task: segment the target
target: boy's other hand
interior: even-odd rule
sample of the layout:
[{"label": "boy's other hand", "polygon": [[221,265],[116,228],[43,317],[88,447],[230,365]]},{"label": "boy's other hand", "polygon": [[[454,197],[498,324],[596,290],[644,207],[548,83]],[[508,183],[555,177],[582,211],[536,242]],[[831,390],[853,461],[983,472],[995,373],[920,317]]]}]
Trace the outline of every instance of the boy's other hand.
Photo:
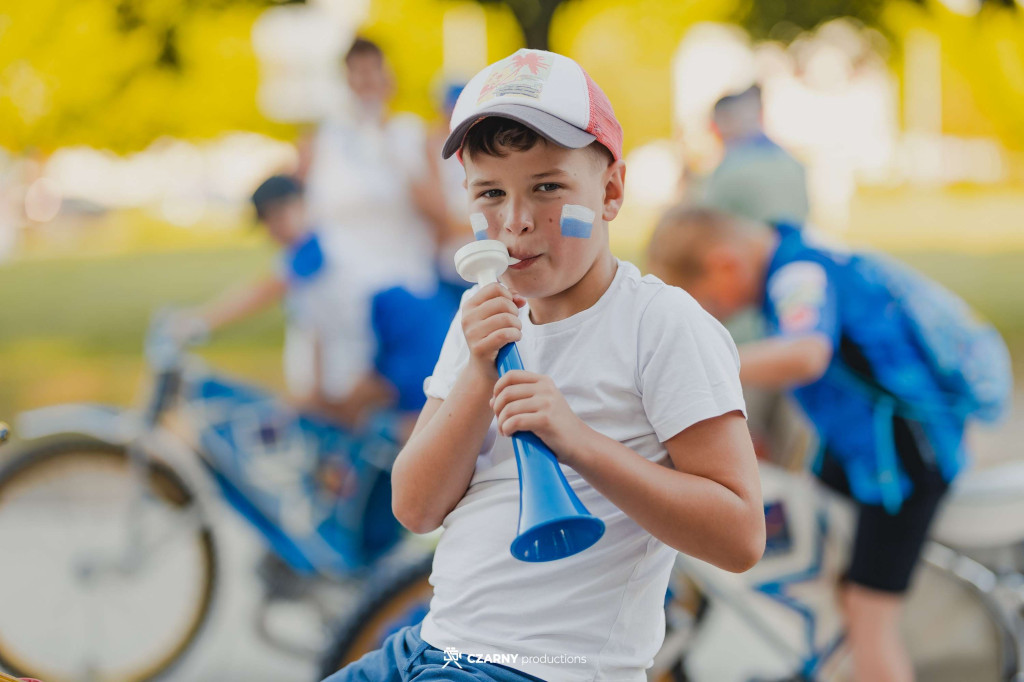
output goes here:
[{"label": "boy's other hand", "polygon": [[577,449],[589,428],[572,410],[559,390],[548,376],[520,370],[507,372],[496,384],[490,404],[497,418],[499,432],[507,437],[518,431],[530,431],[544,441],[562,463],[575,467]]},{"label": "boy's other hand", "polygon": [[525,299],[515,295],[499,284],[493,283],[481,288],[462,308],[462,327],[471,355],[471,365],[483,376],[492,381],[497,381],[498,374],[495,364],[498,352],[504,345],[520,340],[522,324],[518,315],[518,309],[525,304]]},{"label": "boy's other hand", "polygon": [[209,340],[211,329],[206,320],[198,313],[186,310],[174,314],[168,322],[166,331],[175,342],[181,345],[186,346],[202,344]]}]

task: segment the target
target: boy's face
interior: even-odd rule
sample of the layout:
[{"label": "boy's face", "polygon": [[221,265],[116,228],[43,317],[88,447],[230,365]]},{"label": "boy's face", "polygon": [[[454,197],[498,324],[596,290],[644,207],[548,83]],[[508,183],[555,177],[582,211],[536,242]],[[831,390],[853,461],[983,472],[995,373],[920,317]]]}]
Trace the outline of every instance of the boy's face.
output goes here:
[{"label": "boy's face", "polygon": [[683,288],[707,311],[717,319],[724,322],[745,308],[755,303],[758,290],[754,265],[743,258],[743,254],[733,244],[721,244],[710,250],[703,260],[700,275],[681,280],[655,253],[650,255],[649,268],[652,273],[667,284]]},{"label": "boy's face", "polygon": [[301,197],[293,197],[272,203],[264,209],[263,222],[272,238],[281,245],[286,246],[295,242],[304,235],[306,230],[304,205]]},{"label": "boy's face", "polygon": [[386,102],[391,92],[391,80],[382,59],[374,54],[357,54],[349,58],[346,64],[347,81],[352,92],[360,102],[367,106],[378,106]]},{"label": "boy's face", "polygon": [[[613,219],[621,206],[625,164],[604,162],[604,157],[586,149],[567,149],[540,140],[527,151],[510,151],[503,157],[465,153],[464,157],[470,214],[482,213],[487,223],[487,238],[501,240],[511,255],[524,261],[508,269],[501,279],[510,289],[527,298],[544,298],[562,293],[580,281],[599,257],[608,251],[607,221]],[[565,205],[582,206],[594,212],[594,222],[588,236],[563,236],[562,213]],[[566,230],[573,234],[584,234],[580,231]]]}]

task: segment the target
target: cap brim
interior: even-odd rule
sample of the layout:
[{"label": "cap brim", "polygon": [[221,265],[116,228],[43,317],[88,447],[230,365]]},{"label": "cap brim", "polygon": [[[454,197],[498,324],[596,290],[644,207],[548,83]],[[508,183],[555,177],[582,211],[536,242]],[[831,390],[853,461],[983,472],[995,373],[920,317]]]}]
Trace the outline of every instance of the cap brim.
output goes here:
[{"label": "cap brim", "polygon": [[448,159],[461,148],[465,137],[471,127],[484,118],[495,116],[509,119],[519,122],[545,138],[562,147],[573,149],[585,147],[597,140],[595,136],[553,115],[526,105],[504,103],[486,109],[460,123],[450,134],[446,141],[442,151],[443,158]]}]

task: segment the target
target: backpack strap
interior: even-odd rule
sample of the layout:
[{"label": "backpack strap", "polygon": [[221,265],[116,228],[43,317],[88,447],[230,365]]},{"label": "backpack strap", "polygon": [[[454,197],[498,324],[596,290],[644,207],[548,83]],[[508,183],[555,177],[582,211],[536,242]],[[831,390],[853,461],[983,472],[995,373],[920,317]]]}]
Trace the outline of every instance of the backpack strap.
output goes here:
[{"label": "backpack strap", "polygon": [[873,426],[876,461],[878,468],[878,481],[881,493],[883,506],[890,515],[895,515],[901,508],[904,496],[900,487],[898,475],[899,471],[898,456],[895,447],[895,437],[893,427],[896,403],[891,397],[882,397],[875,404],[873,412]]},{"label": "backpack strap", "polygon": [[[892,419],[896,416],[912,421],[926,423],[942,416],[965,418],[967,413],[961,409],[963,405],[917,402],[907,401],[888,392],[874,381],[839,362],[833,362],[826,373],[827,377],[846,388],[858,392],[873,404],[873,430],[878,481],[884,508],[891,514],[898,513],[904,499],[899,480],[900,465],[895,446],[895,437]],[[934,429],[933,436],[939,441],[937,450],[944,453],[956,453],[959,447],[944,429]]]}]

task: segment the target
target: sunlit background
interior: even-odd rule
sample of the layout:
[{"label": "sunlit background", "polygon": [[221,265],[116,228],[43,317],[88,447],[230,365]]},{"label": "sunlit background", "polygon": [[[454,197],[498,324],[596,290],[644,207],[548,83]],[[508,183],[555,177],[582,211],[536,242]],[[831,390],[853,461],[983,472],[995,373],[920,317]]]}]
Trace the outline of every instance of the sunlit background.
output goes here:
[{"label": "sunlit background", "polygon": [[[611,232],[615,252],[642,265],[646,241],[660,210],[699,191],[724,152],[709,123],[712,106],[721,96],[761,84],[766,133],[806,165],[812,225],[857,246],[892,252],[954,289],[1000,329],[1010,346],[1017,376],[1024,374],[1024,8],[1020,0],[478,0],[313,0],[291,3],[262,0],[32,0],[0,5],[0,421],[34,407],[76,401],[129,405],[144,395],[143,337],[154,310],[195,303],[274,268],[275,250],[253,219],[248,197],[269,174],[296,170],[301,135],[347,106],[341,58],[357,33],[380,43],[398,79],[392,110],[412,112],[438,127],[443,93],[488,64],[524,46],[552,49],[576,59],[606,91],[626,132],[627,201]],[[275,310],[220,333],[198,352],[218,369],[282,391],[283,314]],[[1019,456],[1024,419],[1021,390],[1009,420],[979,435],[980,457],[991,461]],[[233,660],[249,660],[254,647],[238,643]],[[232,634],[249,627],[239,619],[223,630]]]},{"label": "sunlit background", "polygon": [[[627,209],[614,226],[614,246],[621,255],[638,257],[657,210],[681,196],[715,166],[722,152],[708,125],[710,107],[719,96],[761,82],[767,131],[807,165],[814,224],[856,243],[900,252],[960,292],[1001,327],[1017,350],[1024,333],[1024,14],[1012,1],[747,3],[724,0],[569,0],[565,2],[465,2],[430,0],[315,0],[287,5],[255,0],[117,0],[43,0],[0,8],[0,411],[0,417],[50,402],[83,399],[120,402],[131,399],[140,372],[139,343],[149,311],[158,305],[193,301],[267,266],[270,251],[252,224],[245,199],[261,178],[296,164],[295,141],[303,129],[345,101],[338,60],[357,31],[382,43],[399,80],[394,106],[436,121],[440,90],[530,41],[574,57],[604,86],[624,127],[629,176]],[[280,318],[269,315],[226,334],[205,351],[216,363],[279,386]]]}]

